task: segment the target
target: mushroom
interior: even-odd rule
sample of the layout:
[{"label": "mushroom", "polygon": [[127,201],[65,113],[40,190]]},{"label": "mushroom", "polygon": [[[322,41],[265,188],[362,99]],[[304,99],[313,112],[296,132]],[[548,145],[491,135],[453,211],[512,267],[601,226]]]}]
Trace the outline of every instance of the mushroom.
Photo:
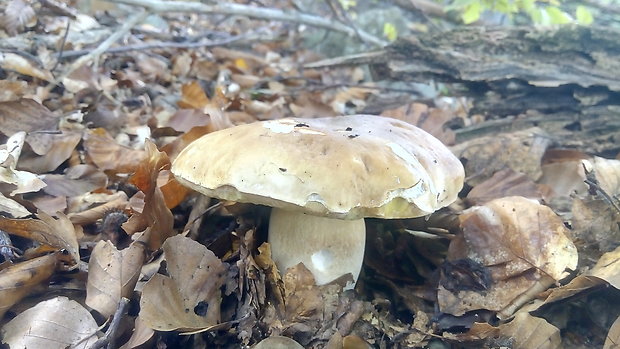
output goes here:
[{"label": "mushroom", "polygon": [[365,243],[365,228],[364,217],[389,218],[406,218],[424,216],[452,203],[463,185],[464,170],[459,160],[438,140],[421,129],[399,120],[374,115],[352,115],[348,116],[308,119],[292,118],[265,121],[241,125],[208,134],[193,142],[181,152],[172,165],[172,172],[181,183],[207,196],[231,201],[264,205],[272,207],[268,231],[273,260],[282,273],[301,262],[311,271],[320,286],[350,273],[356,283],[362,266]]}]

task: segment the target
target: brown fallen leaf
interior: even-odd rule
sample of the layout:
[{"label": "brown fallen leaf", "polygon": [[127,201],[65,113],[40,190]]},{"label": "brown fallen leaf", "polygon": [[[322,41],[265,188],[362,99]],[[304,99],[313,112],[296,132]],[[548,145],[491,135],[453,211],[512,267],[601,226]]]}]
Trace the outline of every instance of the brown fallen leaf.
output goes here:
[{"label": "brown fallen leaf", "polygon": [[0,271],[0,318],[15,304],[25,297],[29,295],[33,288],[47,281],[55,271],[58,257],[54,254],[49,254],[12,265]]},{"label": "brown fallen leaf", "polygon": [[109,178],[102,172],[92,165],[80,164],[67,169],[64,174],[54,174],[42,175],[41,178],[46,185],[43,189],[44,192],[53,196],[60,196],[75,197],[92,191],[101,188],[105,188]]},{"label": "brown fallen leaf", "polygon": [[104,171],[109,170],[118,173],[130,173],[134,172],[140,162],[147,158],[146,152],[142,150],[137,150],[120,145],[109,135],[105,129],[98,128],[90,130],[84,135],[84,147],[88,155],[95,165]]},{"label": "brown fallen leaf", "polygon": [[495,172],[508,168],[526,175],[534,181],[541,177],[541,160],[551,142],[549,136],[544,130],[537,128],[532,128],[516,132],[473,138],[451,147],[452,152],[465,162],[465,171],[468,177],[467,184],[474,186],[491,177]]},{"label": "brown fallen leaf", "polygon": [[155,331],[144,324],[140,317],[137,317],[134,324],[134,329],[130,338],[127,342],[120,347],[120,349],[127,349],[144,347],[154,337]]},{"label": "brown fallen leaf", "polygon": [[36,173],[44,173],[53,171],[69,158],[82,138],[82,135],[77,133],[62,133],[64,134],[50,135],[51,145],[44,157],[37,154],[24,154],[20,159],[19,165],[20,169]]},{"label": "brown fallen leaf", "polygon": [[419,127],[433,135],[447,145],[453,145],[455,142],[455,134],[446,124],[456,118],[455,114],[450,111],[437,108],[431,108],[424,104],[420,103],[411,103],[411,104],[388,110],[383,111],[380,115],[390,117],[404,121]]},{"label": "brown fallen leaf", "polygon": [[0,217],[0,229],[12,234],[36,241],[42,244],[50,246],[56,249],[65,249],[71,257],[76,266],[80,262],[79,247],[75,228],[69,219],[62,213],[58,212],[58,219],[55,219],[46,213],[40,211],[37,215],[38,219],[13,219]]},{"label": "brown fallen leaf", "polygon": [[16,188],[10,194],[14,195],[23,193],[36,192],[47,185],[42,181],[38,175],[30,172],[18,170],[15,169],[18,160],[21,154],[25,138],[25,132],[21,131],[9,137],[6,144],[0,146],[0,182],[12,185]]},{"label": "brown fallen leaf", "polygon": [[[120,191],[110,195],[106,195],[104,201],[100,202],[88,202],[89,208],[79,212],[69,213],[68,217],[73,224],[82,225],[90,224],[94,223],[103,217],[108,211],[119,210],[125,211],[128,207],[128,201],[127,194],[121,191]],[[90,206],[94,204],[94,206]]]},{"label": "brown fallen leaf", "polygon": [[40,67],[37,67],[35,63],[31,60],[21,55],[15,53],[5,52],[0,52],[0,68],[7,70],[12,71],[28,76],[51,82],[53,81],[53,76],[50,71]]},{"label": "brown fallen leaf", "polygon": [[154,143],[147,141],[145,145],[147,157],[137,165],[134,175],[130,178],[130,182],[140,189],[144,194],[144,206],[141,213],[137,213],[131,216],[127,222],[121,226],[130,235],[136,232],[142,231],[146,229],[149,235],[148,245],[151,250],[157,250],[167,238],[174,235],[172,214],[166,203],[166,200],[161,189],[158,185],[158,179],[161,171],[169,167],[170,161],[168,157],[164,152],[160,152]]},{"label": "brown fallen leaf", "polygon": [[42,302],[18,315],[4,326],[1,331],[4,343],[14,348],[90,348],[97,339],[98,326],[89,311],[77,302],[65,297],[57,297]]},{"label": "brown fallen leaf", "polygon": [[96,310],[103,316],[107,318],[114,313],[122,297],[130,298],[139,277],[141,268],[145,258],[145,247],[143,243],[139,241],[135,241],[127,248],[120,251],[109,241],[99,241],[90,255],[88,278],[86,289],[86,305]]},{"label": "brown fallen leaf", "polygon": [[[448,261],[469,260],[473,263],[464,264],[456,270],[457,275],[449,275],[442,273],[438,295],[438,304],[442,312],[459,316],[469,311],[483,309],[500,312],[499,317],[507,317],[522,305],[550,286],[568,275],[567,270],[577,268],[577,251],[574,245],[566,236],[566,230],[561,219],[550,209],[534,201],[519,197],[508,197],[491,201],[483,206],[477,206],[465,211],[460,218],[462,233],[450,243]],[[460,287],[458,283],[456,289],[448,286],[455,276],[469,274],[470,280],[481,280],[471,288]],[[488,272],[490,279],[482,277]]]},{"label": "brown fallen leaf", "polygon": [[[0,103],[0,131],[9,137],[18,132],[26,132],[27,134],[25,141],[30,145],[33,151],[39,155],[44,155],[50,150],[52,141],[52,135],[48,132],[58,130],[58,117],[53,114],[49,109],[37,102],[31,99],[22,98],[21,100]],[[48,131],[46,132],[34,132],[36,131]]]},{"label": "brown fallen leaf", "polygon": [[497,172],[490,178],[475,186],[467,195],[467,200],[474,205],[481,205],[489,201],[503,197],[516,195],[532,199],[539,200],[543,198],[543,189],[522,173],[518,173],[508,168]]},{"label": "brown fallen leaf", "polygon": [[167,275],[156,274],[145,284],[141,300],[139,317],[152,329],[160,331],[170,331],[174,330],[189,331],[205,329],[220,323],[220,305],[222,297],[220,289],[224,284],[228,266],[220,261],[212,252],[198,242],[182,236],[178,235],[167,239],[163,246],[167,269]]},{"label": "brown fallen leaf", "polygon": [[25,95],[26,91],[28,85],[27,85],[26,81],[18,81],[0,80],[0,102],[13,101],[19,100]]},{"label": "brown fallen leaf", "polygon": [[8,213],[11,217],[20,218],[28,216],[32,213],[22,205],[16,201],[12,199],[6,197],[0,192],[0,211]]},{"label": "brown fallen leaf", "polygon": [[562,341],[560,335],[560,330],[556,327],[549,323],[544,319],[532,316],[527,312],[518,312],[510,323],[499,325],[500,335],[515,339],[513,349],[557,349],[562,348]]},{"label": "brown fallen leaf", "polygon": [[552,290],[541,305],[552,303],[574,296],[583,292],[587,292],[595,287],[606,284],[620,290],[620,246],[613,251],[603,254],[596,264],[593,268],[577,276],[567,284]]}]

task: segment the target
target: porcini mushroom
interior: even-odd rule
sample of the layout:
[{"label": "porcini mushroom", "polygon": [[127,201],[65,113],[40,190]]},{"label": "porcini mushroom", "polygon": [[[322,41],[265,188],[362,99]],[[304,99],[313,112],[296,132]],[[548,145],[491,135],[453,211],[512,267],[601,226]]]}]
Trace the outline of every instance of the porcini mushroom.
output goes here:
[{"label": "porcini mushroom", "polygon": [[294,118],[265,121],[242,125],[208,134],[193,142],[181,152],[173,163],[172,172],[181,183],[207,196],[232,201],[272,206],[268,233],[273,259],[281,273],[301,262],[311,271],[320,286],[348,273],[357,281],[363,260],[365,241],[365,217],[390,218],[407,218],[427,215],[453,202],[463,183],[464,171],[461,163],[440,141],[424,131],[408,123],[385,117],[369,115],[352,115],[348,116],[308,119]]}]

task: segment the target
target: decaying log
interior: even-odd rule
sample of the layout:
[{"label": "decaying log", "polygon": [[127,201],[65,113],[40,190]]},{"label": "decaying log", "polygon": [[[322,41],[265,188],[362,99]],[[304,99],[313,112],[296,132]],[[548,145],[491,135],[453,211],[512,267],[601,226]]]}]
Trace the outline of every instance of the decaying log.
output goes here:
[{"label": "decaying log", "polygon": [[486,116],[487,121],[481,124],[457,130],[457,142],[499,132],[507,132],[537,126],[554,136],[554,146],[575,148],[596,154],[615,155],[620,151],[620,53],[618,42],[620,31],[608,28],[569,26],[555,28],[514,27],[478,28],[459,28],[448,32],[423,34],[413,38],[400,39],[381,51],[315,63],[311,66],[350,64],[370,64],[377,79],[406,80],[422,82],[433,81],[450,83],[452,93],[471,97],[473,107],[470,112]]}]

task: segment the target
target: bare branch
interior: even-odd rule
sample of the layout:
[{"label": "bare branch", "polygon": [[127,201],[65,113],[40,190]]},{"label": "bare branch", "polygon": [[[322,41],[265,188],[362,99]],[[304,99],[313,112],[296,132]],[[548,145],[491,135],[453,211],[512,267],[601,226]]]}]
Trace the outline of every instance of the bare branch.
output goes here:
[{"label": "bare branch", "polygon": [[[334,22],[329,19],[303,13],[296,11],[283,11],[278,9],[257,7],[233,3],[206,4],[199,2],[169,1],[161,0],[105,0],[111,2],[127,4],[146,8],[151,12],[159,13],[172,12],[184,12],[214,14],[232,15],[243,16],[258,19],[298,23],[344,33],[350,36],[356,36],[357,34],[355,29],[338,22]],[[378,46],[385,46],[387,42],[364,31],[358,30],[360,37],[369,42]]]}]

